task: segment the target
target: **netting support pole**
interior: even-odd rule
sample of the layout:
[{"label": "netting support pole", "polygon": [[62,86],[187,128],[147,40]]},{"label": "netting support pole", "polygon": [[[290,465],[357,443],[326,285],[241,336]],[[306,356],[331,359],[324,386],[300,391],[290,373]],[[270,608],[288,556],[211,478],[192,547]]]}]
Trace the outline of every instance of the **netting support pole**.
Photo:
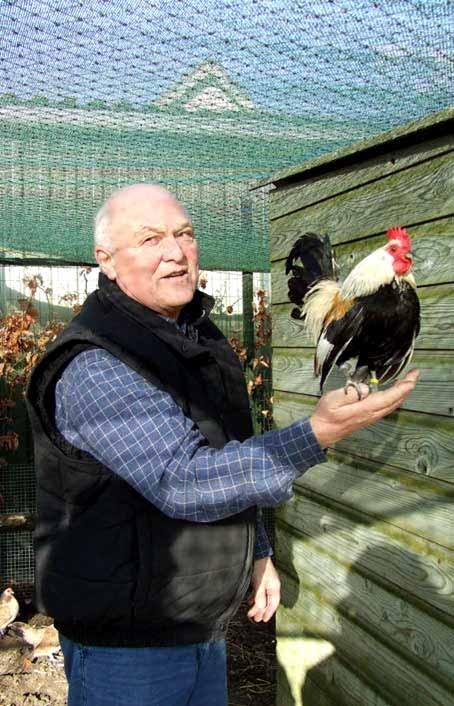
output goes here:
[{"label": "netting support pole", "polygon": [[253,272],[243,272],[242,277],[243,316],[243,344],[247,352],[247,362],[251,361],[254,357],[255,353],[253,307]]}]

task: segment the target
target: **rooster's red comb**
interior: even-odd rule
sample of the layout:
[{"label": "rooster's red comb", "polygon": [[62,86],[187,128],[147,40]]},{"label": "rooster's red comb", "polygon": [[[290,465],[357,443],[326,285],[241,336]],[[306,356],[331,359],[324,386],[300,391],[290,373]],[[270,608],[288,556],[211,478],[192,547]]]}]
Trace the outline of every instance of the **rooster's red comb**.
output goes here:
[{"label": "rooster's red comb", "polygon": [[411,247],[411,241],[408,233],[406,229],[402,227],[398,226],[397,227],[389,228],[386,234],[388,240],[396,240],[400,241],[404,245],[408,245],[408,247]]}]

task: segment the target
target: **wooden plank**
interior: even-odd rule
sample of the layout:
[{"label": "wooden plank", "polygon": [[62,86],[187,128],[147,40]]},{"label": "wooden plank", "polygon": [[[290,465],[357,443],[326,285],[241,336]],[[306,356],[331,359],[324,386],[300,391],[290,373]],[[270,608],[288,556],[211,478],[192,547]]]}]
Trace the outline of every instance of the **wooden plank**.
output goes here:
[{"label": "wooden plank", "polygon": [[[416,343],[416,349],[449,350],[454,350],[454,284],[444,284],[417,288],[421,306],[421,330]],[[273,305],[272,310],[273,329],[272,338],[273,347],[305,347],[310,346],[314,343],[304,330],[304,325],[301,321],[293,319],[290,315],[294,307],[291,303]]]},{"label": "wooden plank", "polygon": [[380,153],[394,149],[405,142],[418,143],[427,138],[427,133],[452,132],[451,125],[454,118],[454,108],[450,107],[439,112],[430,114],[422,119],[411,122],[380,134],[348,145],[328,154],[324,154],[311,160],[307,160],[304,164],[280,171],[270,178],[264,179],[256,183],[255,188],[259,188],[271,183],[277,184],[282,181],[291,177],[303,178],[312,172],[323,167],[331,170],[334,164],[350,157],[357,162],[376,152],[378,147]]},{"label": "wooden plank", "polygon": [[[410,228],[413,245],[414,261],[413,272],[418,286],[454,282],[454,217],[451,216]],[[339,279],[343,280],[357,263],[376,249],[386,244],[386,240],[383,234],[372,238],[335,245],[334,249],[335,257],[339,267]],[[272,262],[271,268],[273,300],[277,303],[288,301],[287,275],[285,275],[285,259]]]},{"label": "wooden plank", "polygon": [[383,521],[454,551],[454,485],[402,471],[398,472],[391,467],[347,454],[330,451],[327,462],[319,465],[296,481],[295,486],[297,492],[316,500],[318,495],[322,504],[326,500],[337,505],[341,511],[344,506],[347,512],[352,511],[362,514],[365,523],[373,524],[377,519]]},{"label": "wooden plank", "polygon": [[418,144],[395,149],[357,164],[344,166],[325,173],[313,175],[308,174],[302,182],[281,186],[269,193],[269,213],[272,220],[297,210],[331,197],[410,167],[439,155],[447,153],[454,148],[454,138],[450,135],[446,135]]},{"label": "wooden plank", "polygon": [[[415,226],[410,229],[413,246],[414,262],[413,273],[419,286],[437,284],[454,281],[454,216],[445,218]],[[357,263],[377,248],[382,247],[385,243],[382,235],[368,240],[340,245],[335,248],[336,257],[341,267],[342,276],[346,276]]]},{"label": "wooden plank", "polygon": [[307,675],[302,692],[302,706],[325,706],[325,704],[337,706],[389,706],[389,700],[383,698],[344,663],[334,653],[330,658],[325,660],[311,670]]},{"label": "wooden plank", "polygon": [[[296,487],[294,496],[276,511],[276,532],[283,531],[294,552],[300,551],[299,546],[307,542],[314,551],[327,554],[340,563],[354,569],[371,581],[396,594],[453,628],[454,622],[454,553],[450,550],[381,521],[369,525],[369,518],[347,513],[299,493]],[[288,575],[299,581],[303,580],[297,571],[284,561],[286,549],[277,540],[276,545],[277,564],[281,562]],[[292,604],[296,601],[297,595],[287,589],[286,600]]]},{"label": "wooden plank", "polygon": [[290,634],[294,631],[309,630],[315,635],[328,639],[335,645],[337,654],[346,662],[354,666],[356,672],[362,674],[365,681],[373,686],[391,705],[412,706],[419,704],[426,706],[454,706],[454,697],[452,692],[430,677],[410,661],[403,658],[397,651],[393,652],[378,639],[330,605],[308,590],[301,591],[301,599],[290,607],[286,601],[286,590],[291,589],[295,592],[299,587],[287,576],[284,585],[283,604],[279,611],[279,630]]},{"label": "wooden plank", "polygon": [[[289,703],[289,706],[316,706],[339,706],[339,701],[337,696],[330,696],[320,688],[318,684],[315,681],[312,675],[307,675],[301,693],[301,699],[299,703],[294,701]],[[279,699],[280,691],[278,682],[278,688],[277,695]],[[281,704],[278,699],[277,703]]]},{"label": "wooden plank", "polygon": [[[402,406],[403,409],[411,410],[454,417],[454,352],[439,351],[435,353],[428,351],[416,351],[409,367],[417,367],[420,371],[420,378],[415,389]],[[282,391],[312,395],[319,395],[319,378],[315,378],[313,370],[313,349],[305,348],[275,348],[273,352],[273,384],[275,389]],[[336,367],[325,386],[325,391],[341,387],[345,385],[345,376]]]},{"label": "wooden plank", "polygon": [[[454,419],[419,413],[413,413],[401,410],[388,416],[371,426],[355,433],[335,445],[336,450],[341,451],[416,473],[453,483],[454,479],[453,467],[454,455]],[[298,395],[276,391],[274,395],[274,419],[280,428],[297,420],[312,415],[317,399],[304,395]]]},{"label": "wooden plank", "polygon": [[343,703],[352,706],[389,706],[389,701],[384,699],[336,656],[333,646],[327,641],[303,634],[299,637],[288,637],[279,635],[279,612],[277,618],[277,657],[278,661],[277,678],[277,706],[338,706]]},{"label": "wooden plank", "polygon": [[[445,624],[442,616],[434,615],[431,608],[427,613],[422,603],[416,606],[410,601],[403,602],[400,593],[396,592],[392,580],[392,572],[382,577],[383,585],[374,581],[374,576],[356,571],[349,563],[345,564],[329,554],[312,545],[310,541],[294,540],[285,527],[276,527],[276,557],[279,568],[283,569],[286,575],[297,576],[301,595],[310,592],[319,598],[320,602],[327,603],[360,625],[370,634],[380,639],[393,652],[397,651],[407,660],[411,660],[422,671],[427,671],[434,680],[442,680],[447,688],[451,687],[454,693],[454,632],[452,624]],[[454,579],[454,563],[450,577]],[[421,574],[427,567],[420,565]]]},{"label": "wooden plank", "polygon": [[390,226],[399,224],[410,227],[428,220],[433,220],[454,214],[453,166],[454,162],[453,152],[403,171],[393,174],[360,188],[334,197],[273,221],[270,225],[271,261],[286,257],[296,239],[304,232],[311,231],[329,235],[333,243],[344,242],[384,233]]}]

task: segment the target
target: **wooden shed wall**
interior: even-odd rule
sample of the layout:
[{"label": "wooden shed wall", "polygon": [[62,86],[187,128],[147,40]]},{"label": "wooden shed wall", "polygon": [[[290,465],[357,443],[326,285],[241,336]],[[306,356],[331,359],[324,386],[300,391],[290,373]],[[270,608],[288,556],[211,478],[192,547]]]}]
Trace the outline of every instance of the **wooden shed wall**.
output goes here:
[{"label": "wooden shed wall", "polygon": [[383,243],[386,228],[405,224],[414,240],[415,272],[422,309],[422,327],[413,363],[421,369],[421,380],[401,411],[329,449],[328,462],[312,469],[295,484],[293,499],[278,511],[276,522],[276,558],[283,585],[283,604],[277,618],[279,672],[277,706],[449,706],[454,703],[454,112],[450,111],[437,132],[430,130],[430,118],[419,129],[400,130],[399,140],[392,135],[377,140],[380,149],[353,150],[347,160],[329,159],[279,183],[270,195],[272,258],[274,410],[278,427],[311,413],[317,401],[318,385],[312,373],[313,348],[300,323],[289,317],[293,305],[288,302],[285,259],[298,236],[307,231],[330,235],[343,276],[365,255]]}]

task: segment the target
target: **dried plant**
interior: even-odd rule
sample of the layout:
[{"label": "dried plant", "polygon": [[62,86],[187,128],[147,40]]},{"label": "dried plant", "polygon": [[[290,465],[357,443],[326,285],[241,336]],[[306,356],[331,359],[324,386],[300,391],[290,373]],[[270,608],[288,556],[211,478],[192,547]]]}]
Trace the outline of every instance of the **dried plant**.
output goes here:
[{"label": "dried plant", "polygon": [[230,337],[229,341],[243,366],[247,382],[247,388],[251,403],[256,431],[263,432],[272,428],[272,411],[271,360],[270,356],[271,344],[271,315],[265,291],[261,289],[256,292],[256,302],[253,309],[254,333],[254,343],[255,357],[248,361],[248,353],[246,348],[237,337]]},{"label": "dried plant", "polygon": [[228,340],[230,344],[235,352],[244,368],[244,366],[247,360],[247,349],[242,343],[236,336],[231,336]]},{"label": "dried plant", "polygon": [[[8,385],[14,388],[25,388],[29,376],[31,371],[44,353],[47,347],[56,337],[66,324],[60,321],[49,320],[44,323],[39,322],[39,314],[32,301],[40,290],[45,296],[49,306],[51,306],[52,288],[44,286],[41,274],[35,274],[24,278],[24,284],[27,290],[27,296],[18,299],[18,309],[0,318],[0,374]],[[62,296],[59,301],[71,305],[74,313],[80,311],[79,296],[78,292],[69,292]],[[85,291],[87,287],[87,276],[92,268],[84,267],[80,272],[85,278]]]},{"label": "dried plant", "polygon": [[38,322],[38,313],[32,305],[31,299],[19,301],[22,311],[16,311],[6,315],[0,320],[0,374],[8,385],[14,388],[20,387],[24,388],[31,371],[45,351],[46,347],[57,335],[63,327],[63,323],[49,322],[41,326]]}]

